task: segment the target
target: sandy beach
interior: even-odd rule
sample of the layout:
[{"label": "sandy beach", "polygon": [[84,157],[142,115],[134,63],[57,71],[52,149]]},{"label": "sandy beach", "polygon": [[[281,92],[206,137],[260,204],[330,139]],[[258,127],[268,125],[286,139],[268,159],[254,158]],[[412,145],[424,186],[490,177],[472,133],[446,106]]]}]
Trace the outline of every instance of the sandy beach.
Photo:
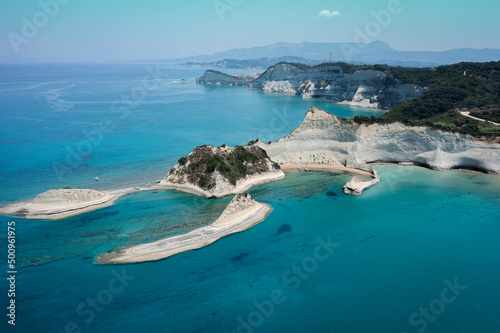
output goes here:
[{"label": "sandy beach", "polygon": [[306,168],[311,169],[319,169],[337,171],[341,171],[353,173],[370,177],[374,176],[372,174],[372,173],[358,169],[339,166],[328,165],[316,164],[283,164],[285,165],[281,165],[281,169],[285,171],[285,170],[289,170],[301,168],[302,169]]},{"label": "sandy beach", "polygon": [[98,264],[112,264],[135,263],[147,261],[154,261],[166,258],[179,253],[200,248],[213,243],[219,239],[228,235],[246,230],[261,222],[272,212],[272,208],[267,204],[255,202],[249,195],[239,194],[233,199],[218,219],[208,226],[196,229],[183,235],[176,236],[167,238],[150,243],[135,246],[98,256],[95,259]]}]

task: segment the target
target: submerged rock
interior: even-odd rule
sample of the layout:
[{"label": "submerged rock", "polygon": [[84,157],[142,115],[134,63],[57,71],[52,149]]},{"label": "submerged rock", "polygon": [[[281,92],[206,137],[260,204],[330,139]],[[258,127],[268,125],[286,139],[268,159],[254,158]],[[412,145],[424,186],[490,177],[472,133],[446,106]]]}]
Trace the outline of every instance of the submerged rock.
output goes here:
[{"label": "submerged rock", "polygon": [[243,258],[248,256],[248,253],[244,252],[240,254],[231,258],[232,263],[233,262],[237,262],[242,260]]},{"label": "submerged rock", "polygon": [[326,194],[327,196],[332,197],[337,197],[338,195],[336,192],[332,191],[328,191]]},{"label": "submerged rock", "polygon": [[291,226],[288,224],[282,224],[279,228],[276,233],[276,235],[286,232],[291,232],[292,230]]}]

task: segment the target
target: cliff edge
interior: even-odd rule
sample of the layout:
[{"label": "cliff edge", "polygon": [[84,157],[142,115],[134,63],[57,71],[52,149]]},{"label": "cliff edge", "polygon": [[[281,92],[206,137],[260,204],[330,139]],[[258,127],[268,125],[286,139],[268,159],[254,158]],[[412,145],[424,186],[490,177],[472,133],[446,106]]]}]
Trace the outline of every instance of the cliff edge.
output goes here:
[{"label": "cliff edge", "polygon": [[340,118],[321,109],[312,106],[307,113],[302,124],[285,137],[269,144],[259,142],[258,145],[265,150],[274,161],[284,164],[326,164],[358,168],[369,167],[367,163],[382,162],[398,163],[403,162],[409,162],[439,170],[463,168],[481,171],[496,174],[500,174],[500,144],[477,141],[470,135],[446,132],[422,126],[410,126],[399,123],[392,123],[360,124]]},{"label": "cliff edge", "polygon": [[395,106],[419,96],[428,88],[415,84],[404,84],[395,80],[390,71],[385,70],[363,69],[347,74],[339,64],[329,63],[313,66],[301,64],[282,62],[268,68],[264,73],[254,80],[246,80],[208,69],[203,76],[197,80],[198,83],[211,84],[244,86],[257,88],[267,92],[278,92],[297,95],[307,98],[315,97],[332,100],[339,103],[363,107],[384,109],[389,110]]}]

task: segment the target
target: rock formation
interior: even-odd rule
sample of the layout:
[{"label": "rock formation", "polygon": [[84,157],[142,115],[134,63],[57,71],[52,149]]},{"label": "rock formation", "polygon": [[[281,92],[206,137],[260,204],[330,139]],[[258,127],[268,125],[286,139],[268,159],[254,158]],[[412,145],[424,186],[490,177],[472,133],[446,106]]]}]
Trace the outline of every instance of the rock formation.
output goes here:
[{"label": "rock formation", "polygon": [[380,124],[360,124],[340,118],[316,107],[311,107],[307,113],[302,124],[284,138],[269,144],[258,142],[259,146],[265,150],[273,161],[284,164],[327,164],[359,168],[368,167],[367,163],[378,162],[411,162],[416,165],[421,165],[440,170],[458,168],[466,168],[496,174],[500,174],[500,144],[492,144],[475,140],[469,135],[447,132],[422,126],[407,126],[400,123]]},{"label": "rock formation", "polygon": [[396,81],[389,72],[373,70],[358,70],[351,74],[345,74],[340,66],[336,64],[323,64],[311,67],[299,64],[279,63],[270,67],[259,77],[252,81],[248,81],[216,71],[210,70],[206,71],[203,77],[199,78],[196,82],[226,85],[232,85],[252,87],[268,92],[279,92],[310,97],[319,97],[350,105],[374,108],[389,109],[401,103],[421,95],[426,88],[413,84],[401,84]]},{"label": "rock formation", "polygon": [[354,176],[349,182],[344,185],[343,189],[345,194],[360,195],[362,194],[363,190],[373,186],[379,182],[380,182],[380,179],[377,172],[375,170],[373,171],[374,179],[370,181],[362,182],[358,177]]},{"label": "rock formation", "polygon": [[255,185],[284,178],[285,176],[279,165],[271,160],[265,151],[256,145],[229,147],[225,145],[218,147],[205,145],[195,148],[188,156],[180,158],[178,162],[169,172],[160,185],[167,188],[175,189],[207,197],[221,197],[232,194],[240,193]]}]

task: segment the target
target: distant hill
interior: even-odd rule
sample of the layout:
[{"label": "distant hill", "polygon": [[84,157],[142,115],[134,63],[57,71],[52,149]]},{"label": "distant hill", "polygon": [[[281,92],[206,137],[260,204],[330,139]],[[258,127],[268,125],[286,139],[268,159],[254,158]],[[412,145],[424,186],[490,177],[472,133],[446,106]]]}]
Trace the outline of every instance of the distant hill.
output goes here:
[{"label": "distant hill", "polygon": [[454,49],[440,52],[434,51],[399,51],[380,41],[376,41],[369,43],[314,43],[307,42],[299,43],[278,43],[270,45],[257,47],[236,49],[220,52],[209,55],[203,55],[185,58],[171,59],[167,62],[183,63],[190,62],[216,62],[226,59],[243,60],[265,58],[298,57],[314,61],[329,61],[331,52],[333,61],[339,61],[357,64],[386,64],[395,66],[416,67],[431,67],[462,62],[483,62],[500,60],[500,49]]},{"label": "distant hill", "polygon": [[315,65],[322,62],[318,60],[311,60],[299,57],[287,56],[271,58],[261,58],[244,60],[232,59],[224,59],[220,61],[210,62],[188,62],[175,64],[178,66],[187,67],[219,68],[222,69],[232,68],[233,69],[265,69],[276,64],[280,62],[301,63],[311,65]]}]

